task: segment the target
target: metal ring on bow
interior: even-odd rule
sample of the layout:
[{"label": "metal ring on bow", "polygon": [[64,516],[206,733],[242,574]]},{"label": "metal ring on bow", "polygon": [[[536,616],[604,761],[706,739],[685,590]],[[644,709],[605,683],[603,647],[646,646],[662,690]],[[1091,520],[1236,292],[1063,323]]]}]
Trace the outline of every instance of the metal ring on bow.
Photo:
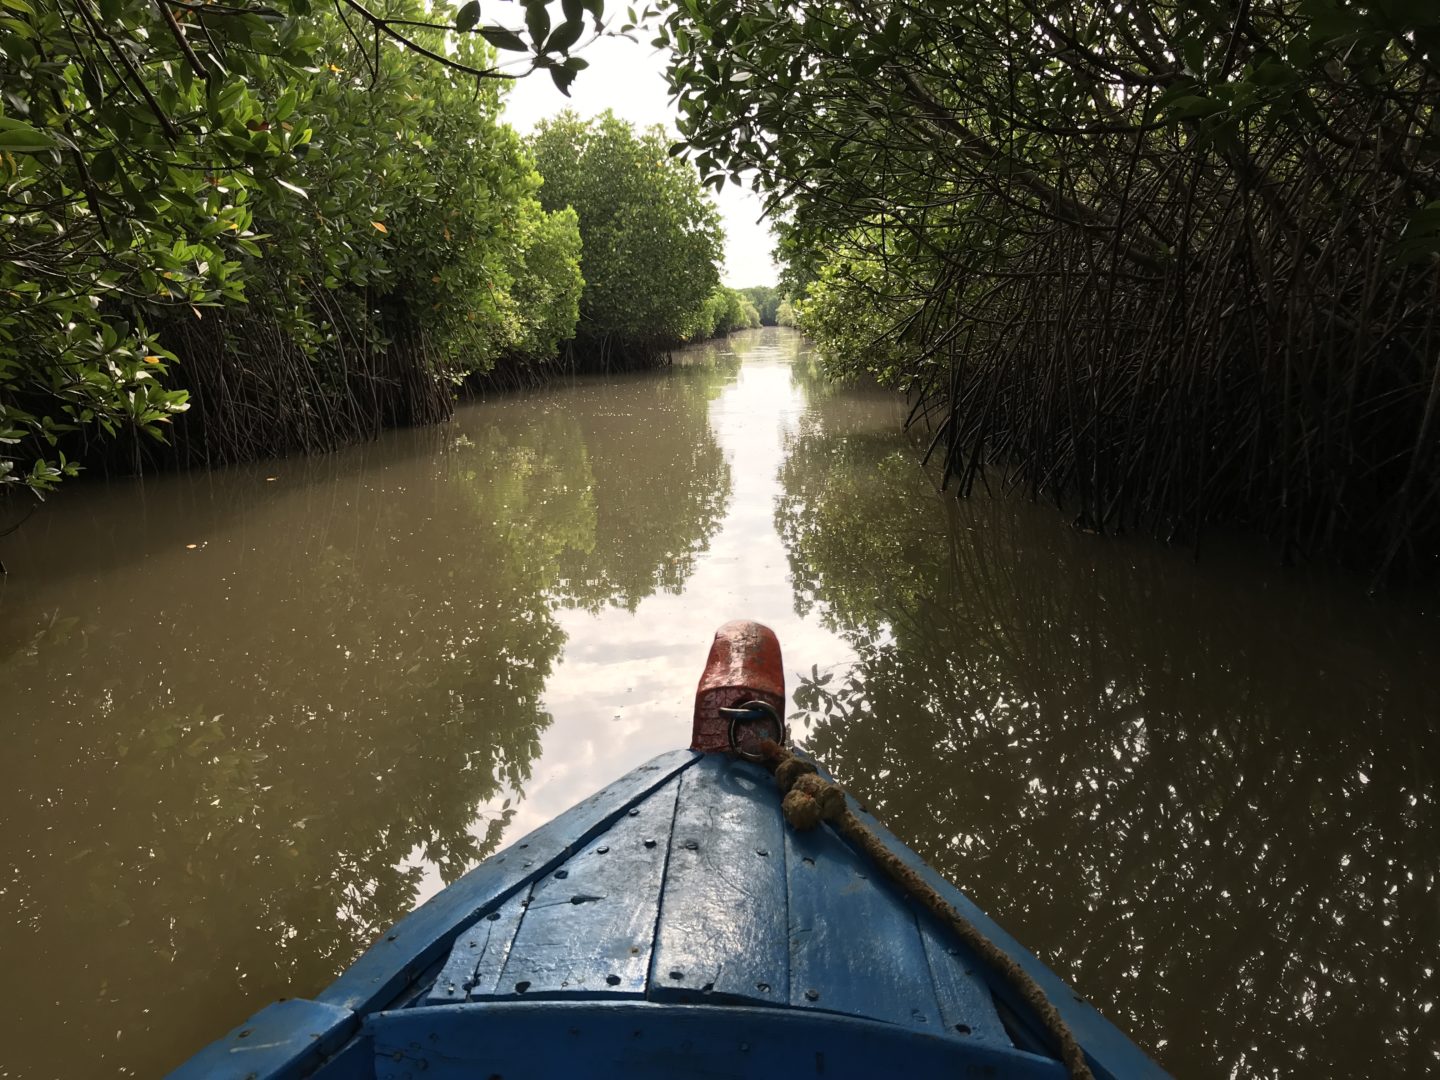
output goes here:
[{"label": "metal ring on bow", "polygon": [[729,732],[730,749],[746,760],[757,761],[763,760],[763,755],[746,751],[740,746],[738,738],[738,726],[743,723],[766,720],[773,726],[775,741],[783,744],[785,737],[785,727],[775,707],[766,701],[755,699],[738,706],[718,709],[721,714],[730,717]]}]

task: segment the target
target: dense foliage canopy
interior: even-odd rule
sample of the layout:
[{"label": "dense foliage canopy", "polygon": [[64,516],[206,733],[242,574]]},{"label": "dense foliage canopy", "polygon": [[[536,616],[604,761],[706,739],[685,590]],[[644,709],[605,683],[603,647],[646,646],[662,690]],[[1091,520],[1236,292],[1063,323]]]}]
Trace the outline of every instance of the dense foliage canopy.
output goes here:
[{"label": "dense foliage canopy", "polygon": [[578,214],[583,246],[580,266],[586,282],[576,343],[579,360],[604,365],[639,360],[694,335],[698,315],[719,283],[719,265],[723,252],[718,213],[703,189],[692,165],[668,155],[668,142],[659,128],[639,133],[609,112],[589,122],[568,111],[540,124],[530,145],[545,182],[539,196],[545,209],[556,213],[570,207]]},{"label": "dense foliage canopy", "polygon": [[312,12],[309,0],[205,6],[166,0],[5,0],[0,18],[0,399],[0,491],[20,485],[41,493],[86,460],[132,466],[154,455],[212,461],[331,446],[389,425],[447,416],[453,383],[471,373],[534,365],[553,356],[578,319],[580,238],[574,213],[541,209],[535,166],[515,135],[498,122],[503,80],[542,67],[565,90],[585,62],[567,52],[601,24],[602,3],[529,1],[514,11],[524,26],[481,25],[474,1],[442,16],[420,0],[346,1]]},{"label": "dense foliage canopy", "polygon": [[1003,460],[1026,487],[1074,501],[1089,528],[1141,527],[1192,537],[1209,520],[1240,517],[1266,526],[1289,551],[1330,548],[1378,565],[1428,559],[1440,545],[1440,459],[1434,407],[1440,396],[1435,286],[1440,244],[1440,147],[1434,110],[1440,78],[1440,6],[1420,0],[1353,5],[1336,0],[1259,0],[1253,3],[1076,3],[1047,0],[925,5],[879,0],[751,0],[729,5],[661,4],[658,43],[676,51],[670,74],[693,159],[716,187],[752,169],[775,209],[789,211],[781,240],[786,289],[809,288],[805,322],[841,371],[865,370],[914,390],[947,447],[947,472],[967,492],[986,462]]},{"label": "dense foliage canopy", "polygon": [[[573,215],[546,215],[534,197],[539,180],[514,135],[497,124],[499,102],[490,37],[508,48],[523,40],[460,12],[460,21],[485,35],[425,28],[426,8],[419,0],[390,0],[379,10],[350,5],[314,15],[302,0],[277,9],[121,0],[7,0],[1,21],[0,220],[7,246],[0,281],[0,484],[50,488],[79,456],[139,455],[141,434],[161,439],[164,426],[192,407],[178,450],[208,460],[330,445],[385,423],[434,418],[448,411],[447,381],[507,358],[546,357],[573,328],[578,290],[578,236]],[[448,51],[448,63],[436,63],[421,52]]]}]

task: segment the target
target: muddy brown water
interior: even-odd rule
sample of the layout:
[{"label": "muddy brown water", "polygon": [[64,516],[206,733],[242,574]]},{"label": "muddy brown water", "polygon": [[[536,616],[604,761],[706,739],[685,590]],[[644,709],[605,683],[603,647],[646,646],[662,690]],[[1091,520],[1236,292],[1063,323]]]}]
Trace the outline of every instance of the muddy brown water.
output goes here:
[{"label": "muddy brown water", "polygon": [[955,502],[937,493],[899,429],[903,406],[886,393],[835,389],[793,332],[765,329],[692,350],[659,374],[579,381],[463,407],[452,423],[309,460],[71,488],[0,547],[11,574],[0,586],[0,956],[4,959],[2,1077],[156,1076],[275,997],[314,994],[391,922],[486,855],[652,755],[686,742],[694,687],[713,627],[737,615],[768,621],[783,640],[799,736],[895,829],[1180,1077],[1417,1075],[1440,1067],[1437,756],[1440,632],[1433,606],[1413,596],[1367,599],[1360,583],[1314,571],[1283,571],[1245,545],[1193,557],[1146,541],[1083,536],[1053,509],[1012,498]]}]

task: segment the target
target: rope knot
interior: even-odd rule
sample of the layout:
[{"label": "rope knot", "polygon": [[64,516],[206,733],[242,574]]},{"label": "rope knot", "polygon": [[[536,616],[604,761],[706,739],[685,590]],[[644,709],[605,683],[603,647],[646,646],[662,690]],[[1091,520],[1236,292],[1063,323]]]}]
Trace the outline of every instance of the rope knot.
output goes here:
[{"label": "rope knot", "polygon": [[836,785],[828,782],[816,775],[812,766],[811,770],[796,777],[782,802],[782,810],[788,823],[799,831],[810,831],[824,821],[832,821],[841,817],[846,811],[843,791]]},{"label": "rope knot", "polygon": [[802,776],[816,774],[816,766],[812,763],[793,756],[787,756],[774,770],[775,781],[782,793],[788,793]]}]

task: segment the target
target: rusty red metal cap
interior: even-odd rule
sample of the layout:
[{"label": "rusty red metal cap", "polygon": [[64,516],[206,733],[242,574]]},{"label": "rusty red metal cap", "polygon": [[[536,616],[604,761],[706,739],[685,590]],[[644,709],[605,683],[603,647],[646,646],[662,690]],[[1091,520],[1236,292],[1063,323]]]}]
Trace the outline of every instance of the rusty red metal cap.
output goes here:
[{"label": "rusty red metal cap", "polygon": [[766,702],[779,718],[784,718],[785,692],[780,644],[774,632],[760,623],[748,620],[736,620],[725,624],[717,630],[697,689],[691,748],[705,752],[730,751],[730,718],[720,711],[753,701]]}]

